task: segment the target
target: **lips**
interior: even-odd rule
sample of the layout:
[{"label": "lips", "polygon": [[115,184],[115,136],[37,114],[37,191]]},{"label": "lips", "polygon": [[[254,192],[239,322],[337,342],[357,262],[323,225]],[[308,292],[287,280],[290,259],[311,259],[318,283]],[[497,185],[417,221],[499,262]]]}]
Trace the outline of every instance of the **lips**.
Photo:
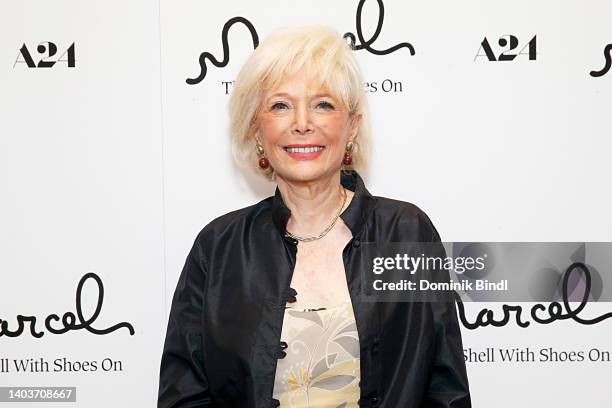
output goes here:
[{"label": "lips", "polygon": [[289,152],[292,153],[308,153],[317,152],[325,148],[322,146],[310,146],[308,147],[285,147],[284,149]]},{"label": "lips", "polygon": [[310,145],[290,145],[283,147],[290,157],[296,160],[302,161],[307,160],[311,160],[315,159],[321,155],[325,148],[325,146],[309,144]]}]

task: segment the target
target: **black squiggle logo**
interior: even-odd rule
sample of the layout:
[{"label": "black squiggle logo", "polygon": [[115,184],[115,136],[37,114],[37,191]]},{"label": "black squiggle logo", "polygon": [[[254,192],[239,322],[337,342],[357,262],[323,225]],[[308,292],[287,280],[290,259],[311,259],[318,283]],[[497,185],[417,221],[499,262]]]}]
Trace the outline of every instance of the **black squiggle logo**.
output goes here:
[{"label": "black squiggle logo", "polygon": [[[591,275],[587,266],[581,262],[574,262],[567,269],[563,277],[562,296],[562,304],[558,302],[551,302],[547,308],[542,304],[536,304],[531,308],[530,313],[531,319],[535,322],[541,324],[549,324],[557,320],[571,319],[580,324],[587,325],[591,325],[596,324],[604,320],[612,318],[612,313],[607,313],[592,319],[583,319],[579,315],[588,302],[591,289]],[[457,295],[456,297],[460,320],[465,328],[472,330],[489,325],[495,327],[503,327],[509,323],[511,316],[510,312],[514,312],[515,321],[517,325],[522,328],[528,327],[531,322],[522,320],[522,307],[518,305],[509,305],[505,304],[502,306],[503,314],[503,318],[496,320],[493,311],[489,309],[482,309],[478,314],[474,322],[469,322],[466,316],[463,303]],[[584,273],[585,285],[582,301],[576,309],[573,309],[569,302],[569,279],[574,270],[579,269]],[[538,312],[547,312],[545,316],[538,314]]]},{"label": "black squiggle logo", "polygon": [[377,0],[379,11],[377,26],[375,31],[371,38],[367,41],[364,40],[362,29],[362,12],[363,6],[366,0],[360,0],[356,13],[356,27],[357,37],[359,38],[360,44],[356,44],[355,35],[350,32],[344,33],[343,38],[349,39],[350,45],[353,50],[359,50],[364,49],[375,55],[386,55],[405,47],[409,49],[411,55],[415,55],[414,47],[409,43],[403,42],[385,50],[379,50],[373,49],[370,45],[374,43],[380,34],[384,19],[384,5],[382,0]]},{"label": "black squiggle logo", "polygon": [[590,71],[590,75],[593,77],[600,77],[604,75],[609,71],[612,66],[612,44],[607,44],[604,49],[605,65],[600,71]]},{"label": "black squiggle logo", "polygon": [[226,22],[222,30],[221,37],[223,49],[223,59],[219,61],[210,53],[205,51],[200,54],[199,61],[201,71],[199,76],[195,78],[187,78],[185,83],[192,85],[198,84],[206,77],[207,71],[206,61],[208,58],[215,67],[225,67],[229,61],[229,55],[228,34],[230,27],[236,23],[241,23],[245,25],[249,31],[252,38],[254,49],[259,45],[259,40],[257,32],[252,23],[244,17],[237,16],[232,18]]},{"label": "black squiggle logo", "polygon": [[[382,0],[377,0],[379,12],[376,30],[368,41],[364,40],[362,29],[362,14],[363,6],[366,0],[360,0],[356,13],[356,31],[360,44],[356,44],[356,38],[354,34],[350,32],[344,33],[343,38],[348,39],[350,47],[355,51],[363,49],[375,55],[386,55],[396,51],[402,48],[408,48],[411,55],[415,55],[414,47],[409,43],[403,42],[384,50],[378,50],[370,47],[377,39],[381,32],[384,19],[384,5]],[[248,29],[252,38],[254,49],[259,45],[259,40],[257,32],[252,23],[244,17],[234,17],[226,22],[223,27],[221,36],[223,48],[223,59],[219,62],[210,52],[202,52],[199,57],[200,73],[196,78],[186,78],[186,84],[193,85],[200,83],[206,76],[208,69],[206,62],[208,58],[215,67],[225,67],[229,61],[229,48],[227,36],[228,32],[232,25],[239,22],[244,24]]]},{"label": "black squiggle logo", "polygon": [[[76,315],[71,312],[64,313],[61,319],[61,325],[64,327],[56,328],[52,326],[52,321],[59,322],[61,318],[55,314],[48,315],[45,319],[45,327],[47,331],[53,334],[62,334],[72,330],[76,330],[85,329],[93,334],[100,335],[108,334],[121,328],[127,328],[131,336],[135,334],[134,328],[130,323],[122,322],[105,329],[97,329],[91,326],[93,322],[97,319],[101,311],[104,295],[104,288],[101,278],[93,272],[89,272],[82,277],[77,286],[76,295]],[[0,336],[17,337],[23,333],[24,329],[24,322],[30,322],[29,327],[31,335],[36,338],[42,337],[46,333],[36,330],[36,316],[29,316],[17,315],[18,328],[12,332],[8,327],[8,321],[0,319]],[[82,307],[82,291],[86,281],[91,278],[96,282],[98,289],[98,297],[95,312],[88,318],[84,318]]]}]

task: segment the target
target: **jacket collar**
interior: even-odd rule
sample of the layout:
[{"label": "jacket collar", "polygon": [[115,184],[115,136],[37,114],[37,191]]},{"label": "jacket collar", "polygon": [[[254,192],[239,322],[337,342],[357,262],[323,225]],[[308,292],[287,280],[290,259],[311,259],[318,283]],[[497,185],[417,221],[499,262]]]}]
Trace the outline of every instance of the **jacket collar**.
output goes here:
[{"label": "jacket collar", "polygon": [[[372,210],[374,205],[374,198],[365,187],[363,180],[359,174],[355,170],[341,171],[341,185],[355,193],[348,207],[342,212],[340,216],[350,230],[354,237],[360,233],[364,223]],[[278,186],[277,185],[272,204],[272,217],[275,225],[284,236],[287,223],[291,214],[289,209],[284,202]]]}]

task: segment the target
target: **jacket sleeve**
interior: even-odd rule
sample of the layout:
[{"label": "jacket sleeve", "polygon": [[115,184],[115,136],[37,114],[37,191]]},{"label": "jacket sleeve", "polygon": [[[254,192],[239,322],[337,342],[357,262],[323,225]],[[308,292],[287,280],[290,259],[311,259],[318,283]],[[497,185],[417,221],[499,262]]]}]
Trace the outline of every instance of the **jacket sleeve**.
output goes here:
[{"label": "jacket sleeve", "polygon": [[[456,308],[456,300],[442,300],[430,302],[434,321],[434,354],[429,383],[423,401],[422,408],[471,408],[471,400],[463,350],[461,335]],[[439,234],[429,219],[430,229],[429,242],[441,242]],[[439,248],[443,256],[447,256],[441,243]]]},{"label": "jacket sleeve", "polygon": [[178,281],[173,297],[161,360],[158,402],[158,408],[195,408],[212,407],[213,403],[209,393],[209,389],[205,366],[203,350],[203,322],[204,288],[207,267],[200,256],[196,240],[188,255]]}]

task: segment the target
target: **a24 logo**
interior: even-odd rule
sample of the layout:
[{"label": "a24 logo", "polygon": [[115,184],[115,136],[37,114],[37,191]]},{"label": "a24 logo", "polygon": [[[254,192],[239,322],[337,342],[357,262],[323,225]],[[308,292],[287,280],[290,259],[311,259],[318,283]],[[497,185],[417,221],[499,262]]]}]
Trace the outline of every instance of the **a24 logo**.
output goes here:
[{"label": "a24 logo", "polygon": [[25,43],[21,47],[14,63],[13,68],[18,64],[26,64],[27,67],[32,68],[50,68],[59,63],[65,63],[67,67],[74,68],[76,65],[75,46],[74,42],[60,54],[58,55],[59,50],[57,44],[47,41],[39,43],[34,49],[34,53],[29,49]]},{"label": "a24 logo", "polygon": [[[474,58],[474,62],[478,58],[483,57],[490,61],[513,61],[518,55],[527,55],[529,60],[536,60],[537,52],[537,44],[536,35],[518,50],[518,52],[514,52],[520,45],[520,41],[516,36],[508,34],[500,37],[497,41],[499,48],[494,51],[488,38],[484,38]],[[497,55],[495,51],[499,52]]]}]

